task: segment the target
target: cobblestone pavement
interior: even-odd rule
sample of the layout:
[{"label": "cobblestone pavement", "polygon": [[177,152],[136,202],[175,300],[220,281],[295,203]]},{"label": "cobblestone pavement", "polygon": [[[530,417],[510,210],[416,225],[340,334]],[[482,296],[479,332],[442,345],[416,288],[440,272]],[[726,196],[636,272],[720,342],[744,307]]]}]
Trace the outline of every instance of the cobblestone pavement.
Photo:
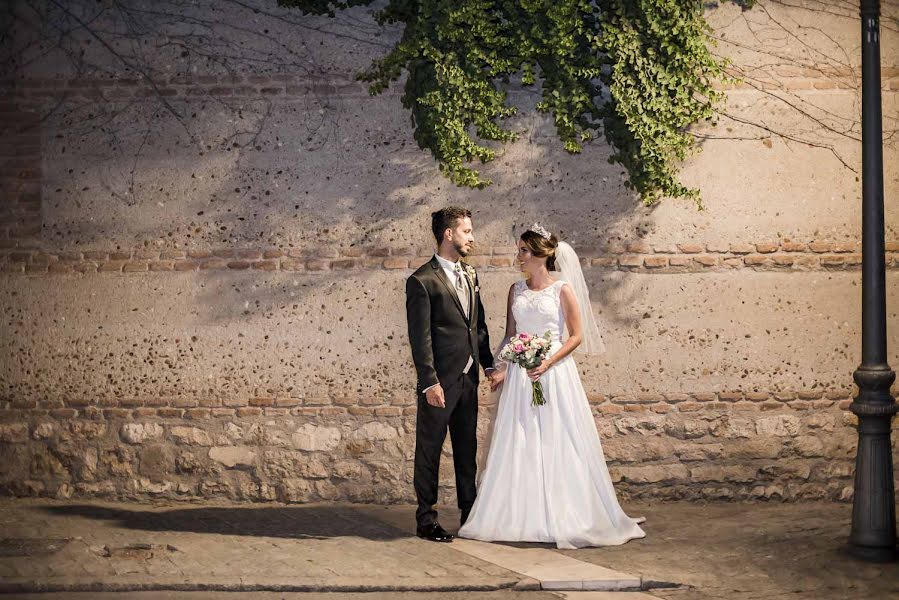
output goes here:
[{"label": "cobblestone pavement", "polygon": [[24,600],[564,600],[564,594],[540,591],[527,591],[502,590],[490,592],[444,592],[440,591],[422,592],[300,593],[258,592],[177,592],[168,591],[107,593],[83,592],[32,594],[1,596],[4,600],[14,598]]},{"label": "cobblestone pavement", "polygon": [[648,537],[618,547],[596,548],[560,552],[603,566],[642,575],[644,579],[680,583],[687,587],[672,589],[651,589],[653,595],[672,600],[779,600],[899,600],[899,563],[877,565],[858,561],[844,553],[851,523],[851,505],[830,503],[752,504],[733,503],[704,505],[697,503],[678,502],[647,504],[630,503],[625,508],[629,514],[648,516],[644,527]]},{"label": "cobblestone pavement", "polygon": [[159,506],[2,499],[0,503],[0,590],[59,590],[192,589],[302,591],[505,589],[520,580],[519,575],[437,544],[422,542],[362,513],[361,509],[347,505],[299,505]]},{"label": "cobblestone pavement", "polygon": [[[521,576],[453,550],[452,545],[427,543],[411,536],[413,507],[349,505],[150,505],[0,499],[0,586],[10,592],[18,582],[60,590],[139,589],[146,584],[168,590],[114,594],[82,593],[28,595],[27,599],[118,600],[206,600],[220,597],[259,600],[330,600],[337,597],[355,600],[456,600],[550,600],[560,597],[547,592],[513,590]],[[899,599],[899,563],[880,565],[859,562],[842,552],[849,532],[851,505],[823,503],[771,504],[706,504],[678,502],[670,503],[626,503],[625,508],[631,516],[645,515],[647,537],[621,546],[557,552],[643,577],[652,595],[669,600],[834,600]],[[446,508],[440,513],[445,524],[457,522],[456,512]],[[222,590],[245,590],[239,594],[222,594]],[[552,548],[537,544],[519,546]]]}]

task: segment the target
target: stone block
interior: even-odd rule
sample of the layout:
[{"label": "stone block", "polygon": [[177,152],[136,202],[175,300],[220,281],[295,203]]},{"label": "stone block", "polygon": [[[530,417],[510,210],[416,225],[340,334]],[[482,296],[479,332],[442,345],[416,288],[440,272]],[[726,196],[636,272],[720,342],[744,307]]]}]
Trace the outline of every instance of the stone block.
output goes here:
[{"label": "stone block", "polygon": [[190,451],[183,450],[176,456],[176,468],[178,473],[192,473],[198,471],[201,467],[201,463],[198,457]]},{"label": "stone block", "polygon": [[148,444],[141,449],[138,458],[139,462],[138,473],[152,482],[161,482],[166,480],[175,469],[175,460],[171,448],[162,444]]},{"label": "stone block", "polygon": [[84,481],[92,481],[96,478],[98,462],[98,451],[94,448],[86,448],[81,456],[80,465],[77,470],[78,477]]},{"label": "stone block", "polygon": [[343,460],[334,464],[333,469],[333,476],[340,478],[358,480],[364,470],[362,464],[356,461]]},{"label": "stone block", "polygon": [[854,464],[847,462],[829,462],[824,468],[824,474],[829,478],[846,478],[851,477],[854,473]]},{"label": "stone block", "polygon": [[183,426],[176,426],[171,429],[171,435],[180,445],[212,446],[212,440],[206,431],[200,428]]},{"label": "stone block", "polygon": [[755,438],[728,444],[727,450],[727,456],[734,459],[756,460],[760,458],[776,458],[780,455],[783,445],[782,441],[777,438]]},{"label": "stone block", "polygon": [[102,449],[99,458],[99,462],[113,477],[132,477],[134,474],[133,464],[135,459],[133,450],[127,446],[118,445],[111,448]]},{"label": "stone block", "polygon": [[29,478],[29,450],[27,446],[19,444],[15,445],[7,444],[0,444],[0,479],[7,481],[22,481]]},{"label": "stone block", "polygon": [[27,441],[29,436],[29,429],[27,423],[21,422],[23,423],[4,423],[0,424],[0,442],[13,443],[19,443]]},{"label": "stone block", "polygon": [[164,495],[173,490],[173,483],[169,481],[161,482],[153,482],[146,478],[133,479],[131,485],[134,492],[153,495]]},{"label": "stone block", "polygon": [[257,453],[250,448],[245,446],[219,446],[210,448],[209,453],[209,458],[230,468],[235,468],[241,466],[254,466]]},{"label": "stone block", "polygon": [[395,428],[380,422],[370,422],[357,429],[351,434],[351,438],[357,440],[367,440],[380,441],[394,439],[400,435]]},{"label": "stone block", "polygon": [[825,431],[833,431],[836,424],[836,418],[833,414],[821,412],[819,413],[813,413],[803,421],[811,428],[821,429]]},{"label": "stone block", "polygon": [[70,475],[68,470],[59,457],[58,457],[44,445],[34,445],[31,452],[30,469],[30,473],[31,477],[37,480],[60,479],[69,479]]},{"label": "stone block", "polygon": [[56,435],[56,431],[57,429],[55,424],[51,422],[42,422],[35,425],[32,431],[32,437],[37,440],[42,440],[50,438]]},{"label": "stone block", "polygon": [[300,503],[309,501],[312,497],[312,483],[304,479],[294,478],[287,478],[282,480],[278,488],[278,497],[280,501],[287,503]]},{"label": "stone block", "polygon": [[719,443],[708,443],[704,444],[692,442],[679,442],[674,448],[675,455],[682,461],[699,461],[719,458],[724,455],[724,446]]},{"label": "stone block", "polygon": [[622,466],[615,469],[622,481],[634,483],[657,483],[665,481],[683,480],[687,480],[689,475],[687,468],[683,464],[674,464],[639,466]]},{"label": "stone block", "polygon": [[330,477],[331,473],[330,469],[320,459],[312,458],[300,463],[297,474],[303,477],[313,479],[322,479]]},{"label": "stone block", "polygon": [[673,452],[673,446],[670,440],[661,436],[641,437],[629,436],[625,437],[617,437],[603,441],[603,449],[607,459],[622,462],[647,462],[661,460],[671,456]]},{"label": "stone block", "polygon": [[647,415],[620,417],[615,419],[614,424],[616,428],[619,432],[624,434],[631,433],[640,433],[641,435],[658,434],[664,430],[666,420],[666,416],[645,414]]},{"label": "stone block", "polygon": [[684,439],[693,439],[700,438],[706,435],[710,432],[710,427],[709,423],[703,420],[693,419],[688,419],[683,422]]},{"label": "stone block", "polygon": [[120,436],[122,440],[130,444],[141,444],[149,440],[155,440],[161,438],[164,432],[163,427],[156,423],[124,423],[120,430]]},{"label": "stone block", "polygon": [[792,446],[798,454],[804,457],[818,457],[825,456],[825,445],[818,436],[797,436],[792,442]]},{"label": "stone block", "polygon": [[749,438],[754,437],[756,430],[756,425],[753,419],[728,417],[715,428],[714,435],[727,438]]},{"label": "stone block", "polygon": [[306,424],[301,427],[293,434],[292,439],[293,447],[301,450],[312,451],[330,451],[334,449],[339,445],[341,438],[341,433],[339,429],[333,427],[319,426],[311,424]]},{"label": "stone block", "polygon": [[729,465],[725,466],[709,465],[691,467],[690,472],[690,478],[695,481],[746,482],[756,481],[758,469],[750,466],[743,466]]},{"label": "stone block", "polygon": [[769,415],[771,416],[760,417],[756,422],[756,433],[759,435],[771,435],[780,437],[796,435],[799,431],[800,421],[798,417],[793,415]]}]

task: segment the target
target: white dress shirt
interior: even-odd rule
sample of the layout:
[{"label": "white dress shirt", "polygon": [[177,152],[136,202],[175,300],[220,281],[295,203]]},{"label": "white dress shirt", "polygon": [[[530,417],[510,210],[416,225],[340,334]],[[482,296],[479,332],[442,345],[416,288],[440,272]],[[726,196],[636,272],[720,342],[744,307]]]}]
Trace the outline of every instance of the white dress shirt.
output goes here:
[{"label": "white dress shirt", "polygon": [[443,269],[449,282],[454,286],[457,278],[456,273],[456,266],[459,265],[459,261],[453,262],[440,256],[435,253],[435,257],[440,265]]}]

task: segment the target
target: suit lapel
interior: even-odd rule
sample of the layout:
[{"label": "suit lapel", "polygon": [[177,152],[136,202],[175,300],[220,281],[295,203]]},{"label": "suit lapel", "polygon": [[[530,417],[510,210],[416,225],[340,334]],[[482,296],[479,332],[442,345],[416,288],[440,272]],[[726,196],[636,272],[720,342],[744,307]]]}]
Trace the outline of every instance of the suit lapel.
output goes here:
[{"label": "suit lapel", "polygon": [[[451,296],[455,304],[462,316],[465,320],[465,314],[457,293],[453,285],[449,282],[443,269],[435,256],[432,259],[430,263],[434,271],[437,278],[442,282],[446,289],[448,294]],[[470,297],[473,297],[473,289],[470,294]]]}]

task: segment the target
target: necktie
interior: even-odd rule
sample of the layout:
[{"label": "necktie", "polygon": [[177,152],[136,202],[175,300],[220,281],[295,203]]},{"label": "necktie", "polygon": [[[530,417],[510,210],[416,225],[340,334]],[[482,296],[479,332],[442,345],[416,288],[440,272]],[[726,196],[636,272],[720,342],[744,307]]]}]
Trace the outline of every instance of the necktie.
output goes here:
[{"label": "necktie", "polygon": [[459,263],[456,263],[454,269],[456,277],[455,285],[458,297],[463,308],[464,313],[467,319],[469,316],[470,304],[469,287],[465,276]]}]

